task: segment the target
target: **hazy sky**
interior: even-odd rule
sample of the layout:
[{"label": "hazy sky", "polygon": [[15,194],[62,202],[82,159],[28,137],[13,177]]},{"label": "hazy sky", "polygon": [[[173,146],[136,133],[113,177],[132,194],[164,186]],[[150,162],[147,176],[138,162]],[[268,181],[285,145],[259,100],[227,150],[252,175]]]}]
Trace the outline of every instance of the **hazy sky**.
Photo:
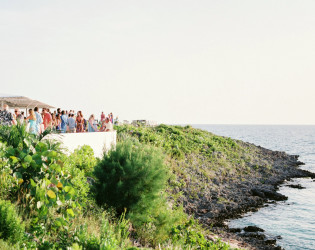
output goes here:
[{"label": "hazy sky", "polygon": [[24,95],[66,109],[83,110],[86,116],[94,112],[98,117],[101,111],[112,112],[121,119],[146,119],[169,123],[270,124],[315,124],[315,0],[299,0],[229,1],[220,0],[190,1],[182,0],[104,1],[55,0],[51,1],[36,0],[0,0],[0,93]]}]

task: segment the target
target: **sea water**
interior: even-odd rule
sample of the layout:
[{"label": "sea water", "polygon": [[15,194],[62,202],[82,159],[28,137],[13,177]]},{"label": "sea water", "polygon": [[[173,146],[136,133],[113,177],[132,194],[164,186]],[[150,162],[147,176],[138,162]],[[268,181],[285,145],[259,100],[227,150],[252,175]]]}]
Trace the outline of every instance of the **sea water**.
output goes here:
[{"label": "sea water", "polygon": [[[283,237],[276,242],[285,249],[315,249],[315,181],[309,178],[296,178],[280,186],[279,192],[284,195],[288,196],[288,200],[283,202],[278,202],[262,208],[257,212],[245,214],[242,218],[228,222],[230,227],[244,227],[250,225],[255,225],[265,230],[266,235],[273,236],[279,236]],[[229,137],[253,143],[269,149],[280,151],[284,151],[290,154],[300,155],[299,160],[306,164],[300,168],[315,172],[315,126],[294,126],[289,125],[285,126],[243,125],[193,125],[193,127],[209,131],[215,134]],[[299,184],[306,189],[296,189],[285,186],[289,184]]]}]

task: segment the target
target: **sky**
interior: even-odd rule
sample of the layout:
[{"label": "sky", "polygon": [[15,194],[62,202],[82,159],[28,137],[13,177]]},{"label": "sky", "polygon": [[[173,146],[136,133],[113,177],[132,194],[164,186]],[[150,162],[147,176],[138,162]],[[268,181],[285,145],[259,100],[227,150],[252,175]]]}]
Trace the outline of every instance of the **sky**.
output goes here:
[{"label": "sky", "polygon": [[110,1],[102,0],[61,0],[48,1],[36,0],[0,0],[0,93],[27,96],[63,109],[82,110],[85,117],[93,113],[98,117],[103,110],[107,115],[110,111],[121,120],[148,119],[161,123],[194,124],[315,124],[315,0],[266,0],[262,1],[244,0],[157,0]]}]

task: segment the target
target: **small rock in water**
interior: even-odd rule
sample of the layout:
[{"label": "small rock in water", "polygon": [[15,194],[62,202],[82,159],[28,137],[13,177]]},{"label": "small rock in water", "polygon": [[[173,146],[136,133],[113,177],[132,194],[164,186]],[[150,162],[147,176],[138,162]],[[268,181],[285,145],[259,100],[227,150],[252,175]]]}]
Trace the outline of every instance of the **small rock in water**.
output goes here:
[{"label": "small rock in water", "polygon": [[264,232],[264,230],[256,226],[248,226],[244,228],[244,231],[247,232]]},{"label": "small rock in water", "polygon": [[236,233],[241,232],[241,229],[239,228],[230,228],[229,231],[233,233]]},{"label": "small rock in water", "polygon": [[264,240],[265,244],[272,245],[276,244],[276,239],[272,238],[268,238],[270,239],[266,239],[265,242]]},{"label": "small rock in water", "polygon": [[253,238],[259,240],[265,240],[266,236],[264,234],[257,232],[246,232],[239,235],[241,236],[249,238]]},{"label": "small rock in water", "polygon": [[269,199],[278,201],[287,200],[287,198],[286,196],[269,189],[263,188],[254,188],[251,190],[253,195],[258,196],[262,198],[267,198]]},{"label": "small rock in water", "polygon": [[301,189],[305,189],[305,187],[304,187],[299,184],[288,184],[290,185],[285,185],[292,188]]}]

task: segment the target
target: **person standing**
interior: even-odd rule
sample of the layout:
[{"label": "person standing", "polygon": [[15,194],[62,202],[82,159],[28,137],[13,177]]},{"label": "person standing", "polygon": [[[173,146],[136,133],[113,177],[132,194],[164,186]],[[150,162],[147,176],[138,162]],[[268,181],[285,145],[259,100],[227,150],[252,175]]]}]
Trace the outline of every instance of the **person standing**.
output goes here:
[{"label": "person standing", "polygon": [[20,113],[20,109],[19,108],[15,108],[14,113],[15,113],[15,117],[17,118],[15,118],[17,123],[19,124],[23,124],[24,120],[24,116]]},{"label": "person standing", "polygon": [[56,131],[59,132],[61,131],[61,122],[60,115],[61,114],[57,113],[56,118]]},{"label": "person standing", "polygon": [[36,107],[35,106],[34,111],[36,118],[36,130],[37,134],[40,134],[42,132],[41,129],[41,125],[43,122],[42,116],[41,115],[38,111],[38,107]]},{"label": "person standing", "polygon": [[101,122],[105,120],[105,115],[103,111],[101,114]]},{"label": "person standing", "polygon": [[105,132],[112,132],[113,130],[113,125],[108,117],[106,117],[105,122]]},{"label": "person standing", "polygon": [[52,117],[50,113],[44,108],[43,109],[43,118],[44,130],[48,129],[46,128],[51,128],[52,121]]},{"label": "person standing", "polygon": [[71,133],[74,133],[75,132],[76,124],[74,117],[74,114],[70,113],[69,116],[68,121],[67,119],[67,123],[69,130],[67,130]]},{"label": "person standing", "polygon": [[6,104],[4,104],[3,109],[4,110],[0,112],[0,124],[3,125],[9,125],[9,126],[13,124],[14,125],[16,124],[14,118],[13,120],[13,116],[11,112],[9,112],[9,106]]},{"label": "person standing", "polygon": [[89,119],[88,124],[88,132],[97,132],[98,130],[94,123],[95,119],[94,121],[94,114],[92,114]]},{"label": "person standing", "polygon": [[84,120],[83,115],[81,111],[78,111],[78,113],[76,119],[76,132],[84,132]]},{"label": "person standing", "polygon": [[52,118],[52,129],[55,130],[56,130],[56,122],[57,124],[56,118],[56,114],[54,113],[51,114]]},{"label": "person standing", "polygon": [[67,127],[67,123],[68,117],[65,111],[63,110],[61,114],[62,114],[60,118],[61,120],[61,132],[64,133],[66,132]]},{"label": "person standing", "polygon": [[32,134],[37,134],[36,116],[33,110],[31,109],[29,109],[29,116],[25,119],[29,121],[29,132]]}]

